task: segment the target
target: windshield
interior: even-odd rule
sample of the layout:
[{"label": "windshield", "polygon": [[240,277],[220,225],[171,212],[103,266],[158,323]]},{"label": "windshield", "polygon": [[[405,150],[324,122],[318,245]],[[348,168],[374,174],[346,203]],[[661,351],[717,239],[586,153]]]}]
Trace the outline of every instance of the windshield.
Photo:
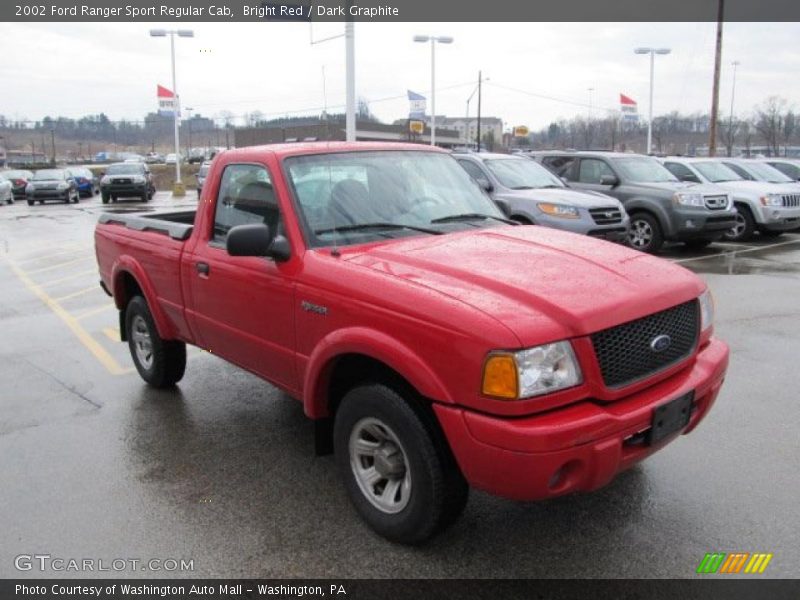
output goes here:
[{"label": "windshield", "polygon": [[648,157],[632,157],[630,158],[618,158],[614,160],[614,165],[622,172],[624,179],[636,183],[648,183],[677,182],[678,180],[674,175],[656,160]]},{"label": "windshield", "polygon": [[32,178],[32,173],[28,171],[20,170],[9,170],[7,171],[3,171],[4,176],[10,179],[18,179],[16,178],[28,179]]},{"label": "windshield", "polygon": [[366,151],[291,157],[285,160],[288,175],[296,196],[298,207],[309,230],[309,243],[314,246],[357,244],[382,239],[451,230],[460,225],[454,220],[432,223],[440,219],[459,216],[466,220],[459,226],[488,226],[503,219],[503,215],[451,156],[427,151]]},{"label": "windshield", "polygon": [[64,171],[55,169],[39,170],[34,175],[34,180],[61,180],[65,179],[65,175]]},{"label": "windshield", "polygon": [[527,189],[547,187],[565,187],[560,179],[545,168],[530,159],[493,159],[484,161],[486,165],[503,186],[513,189]]},{"label": "windshield", "polygon": [[738,181],[743,179],[737,173],[722,163],[714,162],[699,162],[691,163],[694,168],[704,176],[709,182],[714,183],[733,181]]},{"label": "windshield", "polygon": [[107,174],[111,175],[126,174],[142,174],[142,166],[138,163],[130,163],[128,164],[113,164],[109,166],[107,170]]},{"label": "windshield", "polygon": [[795,181],[783,173],[771,166],[765,163],[758,163],[754,162],[741,164],[741,166],[753,175],[758,180],[773,183],[785,183],[792,182]]}]

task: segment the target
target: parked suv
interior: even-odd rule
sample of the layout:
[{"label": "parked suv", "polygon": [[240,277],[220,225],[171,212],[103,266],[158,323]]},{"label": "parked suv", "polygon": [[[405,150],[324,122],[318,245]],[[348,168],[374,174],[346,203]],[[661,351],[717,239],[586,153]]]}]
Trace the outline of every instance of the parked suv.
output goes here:
[{"label": "parked suv", "polygon": [[632,154],[604,152],[554,152],[537,154],[535,158],[553,170],[576,188],[605,193],[619,199],[630,216],[629,245],[644,252],[657,252],[665,241],[684,242],[689,248],[701,248],[722,237],[724,233],[734,227],[736,211],[728,193],[716,186],[692,184],[678,181],[656,158]]},{"label": "parked suv", "polygon": [[628,235],[629,219],[620,201],[601,193],[572,190],[546,168],[527,158],[503,154],[454,154],[459,163],[490,196],[504,213],[511,219],[524,224],[536,224],[615,241],[625,241]]},{"label": "parked suv", "polygon": [[725,238],[732,241],[744,241],[750,239],[756,230],[765,236],[776,236],[785,231],[797,228],[800,224],[800,191],[789,186],[745,179],[719,159],[707,158],[690,158],[668,157],[663,162],[665,167],[683,182],[714,184],[722,188],[732,195],[737,212],[735,227],[725,234]]},{"label": "parked suv", "polygon": [[110,201],[115,201],[120,197],[139,197],[145,203],[155,195],[155,188],[152,175],[146,164],[142,162],[111,163],[106,171],[100,182],[103,203],[106,204]]},{"label": "parked suv", "polygon": [[760,160],[780,171],[795,181],[800,181],[800,159],[793,158],[770,157],[761,159]]}]

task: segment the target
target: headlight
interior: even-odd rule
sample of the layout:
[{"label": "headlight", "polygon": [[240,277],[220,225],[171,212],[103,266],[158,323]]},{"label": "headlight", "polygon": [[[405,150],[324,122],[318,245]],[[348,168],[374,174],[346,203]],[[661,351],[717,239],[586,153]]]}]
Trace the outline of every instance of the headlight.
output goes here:
[{"label": "headlight", "polygon": [[135,184],[140,184],[145,182],[145,178],[142,176],[138,175],[134,175],[132,178],[132,182]]},{"label": "headlight", "polygon": [[58,184],[57,189],[62,191],[68,189],[69,185],[65,182],[62,182]]},{"label": "headlight", "polygon": [[702,194],[698,193],[676,193],[673,197],[673,201],[674,203],[686,206],[704,207],[704,199]]},{"label": "headlight", "polygon": [[701,325],[701,331],[705,331],[713,325],[714,315],[715,311],[713,297],[708,287],[699,297],[698,300],[700,305]]},{"label": "headlight", "polygon": [[25,188],[26,193],[30,193],[34,192],[36,188],[35,187],[34,185],[29,183]]},{"label": "headlight", "polygon": [[579,216],[578,209],[575,207],[549,203],[540,203],[536,206],[543,212],[551,216],[562,218],[578,218]]},{"label": "headlight", "polygon": [[111,181],[110,177],[108,176],[103,176],[100,181],[101,184],[109,184]]},{"label": "headlight", "polygon": [[487,396],[505,399],[521,399],[540,395],[575,386],[582,382],[581,370],[570,343],[563,341],[514,352],[500,352],[492,353],[485,362],[482,383],[482,393]]},{"label": "headlight", "polygon": [[763,206],[778,207],[782,206],[782,199],[781,195],[777,194],[768,194],[761,197],[760,201]]}]

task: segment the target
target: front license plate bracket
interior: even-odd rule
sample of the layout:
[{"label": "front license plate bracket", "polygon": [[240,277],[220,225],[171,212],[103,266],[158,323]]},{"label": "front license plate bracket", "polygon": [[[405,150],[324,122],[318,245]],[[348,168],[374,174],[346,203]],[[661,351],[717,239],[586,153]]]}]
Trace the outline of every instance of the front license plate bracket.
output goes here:
[{"label": "front license plate bracket", "polygon": [[694,400],[694,390],[685,394],[655,408],[650,429],[647,436],[647,443],[651,445],[657,443],[667,437],[681,430],[687,426],[691,417],[692,407]]}]

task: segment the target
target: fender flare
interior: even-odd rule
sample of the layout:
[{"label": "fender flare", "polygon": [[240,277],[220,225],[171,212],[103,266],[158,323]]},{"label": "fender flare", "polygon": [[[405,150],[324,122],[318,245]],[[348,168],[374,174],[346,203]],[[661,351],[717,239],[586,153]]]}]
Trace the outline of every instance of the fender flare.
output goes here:
[{"label": "fender flare", "polygon": [[442,402],[453,403],[453,399],[440,379],[420,357],[407,346],[389,335],[367,327],[354,327],[331,332],[317,344],[309,358],[303,382],[303,400],[304,412],[309,418],[317,419],[329,416],[327,393],[331,373],[338,357],[349,354],[359,354],[383,363],[404,378],[423,396]]},{"label": "fender flare", "polygon": [[125,274],[132,276],[143,293],[159,335],[163,339],[173,339],[175,335],[174,329],[160,306],[155,289],[145,271],[137,261],[129,255],[122,255],[117,258],[112,268],[111,278],[114,301],[117,308],[121,312],[125,305],[123,301],[125,294],[122,282]]},{"label": "fender flare", "polygon": [[624,207],[629,216],[636,212],[645,212],[654,216],[658,221],[665,236],[669,236],[674,233],[671,220],[665,209],[661,205],[646,198],[632,198],[624,203]]}]

